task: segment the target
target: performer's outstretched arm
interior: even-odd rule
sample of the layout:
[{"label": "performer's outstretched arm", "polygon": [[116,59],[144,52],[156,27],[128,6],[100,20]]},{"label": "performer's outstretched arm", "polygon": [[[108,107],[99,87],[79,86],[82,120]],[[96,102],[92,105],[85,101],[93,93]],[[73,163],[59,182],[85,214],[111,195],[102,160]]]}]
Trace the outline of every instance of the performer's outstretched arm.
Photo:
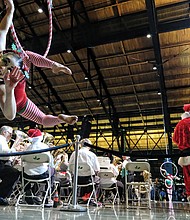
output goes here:
[{"label": "performer's outstretched arm", "polygon": [[12,22],[13,18],[14,11],[14,7],[13,0],[5,0],[6,8],[7,9],[6,12],[5,16],[3,18],[0,23],[0,51],[5,50],[6,48],[6,40],[7,34]]},{"label": "performer's outstretched arm", "polygon": [[19,81],[24,77],[22,73],[18,70],[20,69],[16,67],[14,67],[12,71],[5,74],[4,79],[5,84],[1,85],[0,86],[0,107],[4,115],[8,120],[12,120],[15,118],[17,110],[16,105],[14,90]]}]

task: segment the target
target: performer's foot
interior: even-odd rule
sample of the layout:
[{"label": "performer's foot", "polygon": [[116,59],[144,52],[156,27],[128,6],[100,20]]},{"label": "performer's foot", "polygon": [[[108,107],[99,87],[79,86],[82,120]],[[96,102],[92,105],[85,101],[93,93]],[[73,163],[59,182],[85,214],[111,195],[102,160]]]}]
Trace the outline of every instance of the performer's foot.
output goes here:
[{"label": "performer's foot", "polygon": [[71,125],[75,124],[78,120],[78,117],[74,115],[68,116],[70,115],[60,114],[58,116],[59,120],[60,119],[64,122],[70,125]]},{"label": "performer's foot", "polygon": [[55,62],[52,68],[52,72],[55,73],[63,72],[64,73],[70,75],[72,75],[72,71],[67,67],[59,63]]}]

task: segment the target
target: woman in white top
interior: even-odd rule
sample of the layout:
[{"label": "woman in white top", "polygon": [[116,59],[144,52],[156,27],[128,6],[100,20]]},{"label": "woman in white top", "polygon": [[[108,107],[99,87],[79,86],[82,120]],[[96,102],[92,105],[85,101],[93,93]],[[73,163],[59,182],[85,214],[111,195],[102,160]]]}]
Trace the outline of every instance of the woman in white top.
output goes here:
[{"label": "woman in white top", "polygon": [[[117,184],[119,195],[121,200],[123,198],[123,194],[124,186],[122,182],[117,180],[118,174],[119,176],[119,171],[117,166],[115,166],[113,162],[114,158],[112,155],[110,162],[110,166],[109,164],[108,170],[112,171],[112,172],[114,175],[115,176],[109,179],[105,178],[104,180],[104,178],[100,178],[100,185],[102,185],[106,187],[111,188],[115,186],[115,184]],[[115,189],[112,190],[114,194],[116,193]]]}]

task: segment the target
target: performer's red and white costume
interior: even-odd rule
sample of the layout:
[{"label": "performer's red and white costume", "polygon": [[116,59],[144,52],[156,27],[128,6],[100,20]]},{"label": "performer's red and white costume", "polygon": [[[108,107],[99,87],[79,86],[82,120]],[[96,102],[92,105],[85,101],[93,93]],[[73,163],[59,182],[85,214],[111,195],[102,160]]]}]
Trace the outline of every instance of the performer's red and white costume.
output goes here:
[{"label": "performer's red and white costume", "polygon": [[[190,113],[190,104],[188,104],[183,106],[185,107],[183,108],[187,115],[188,116],[189,114],[189,117],[185,118],[180,121],[179,122],[176,126],[174,131],[173,140],[177,145],[180,151],[181,149],[182,151],[189,148],[190,149]],[[190,165],[186,165],[188,166],[183,166],[183,170],[184,180],[186,191],[187,197],[190,196]]]},{"label": "performer's red and white costume", "polygon": [[42,55],[29,51],[25,51],[25,52],[28,56],[28,58],[26,57],[23,58],[23,62],[29,69],[31,66],[31,64],[33,64],[38,67],[44,67],[52,69],[54,64],[55,64],[55,62],[47,58],[42,56]]},{"label": "performer's red and white costume", "polygon": [[[17,113],[23,117],[32,121],[36,122],[37,124],[41,124],[47,127],[57,125],[63,122],[63,121],[58,118],[58,117],[50,115],[46,115],[28,98],[26,92],[25,93],[26,83],[26,79],[25,79],[20,82],[17,85],[15,89],[15,96],[17,108]],[[52,69],[53,66],[55,62],[48,59],[38,54],[28,51],[26,51],[26,55],[27,54],[29,58],[24,57],[23,62],[29,69],[31,65],[31,63],[39,67],[44,67]]]}]

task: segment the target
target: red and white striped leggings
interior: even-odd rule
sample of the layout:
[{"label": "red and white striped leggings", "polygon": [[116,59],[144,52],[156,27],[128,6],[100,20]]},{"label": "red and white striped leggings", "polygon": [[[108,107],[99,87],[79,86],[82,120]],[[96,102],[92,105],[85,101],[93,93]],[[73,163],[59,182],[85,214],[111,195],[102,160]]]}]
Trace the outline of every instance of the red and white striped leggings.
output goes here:
[{"label": "red and white striped leggings", "polygon": [[42,55],[29,51],[25,51],[29,58],[25,57],[23,60],[23,62],[29,69],[31,65],[31,63],[35,65],[33,66],[42,67],[48,68],[52,69],[53,65],[55,62],[47,58],[42,56]]},{"label": "red and white striped leggings", "polygon": [[[25,90],[26,86],[26,82],[25,79],[18,83],[18,84],[15,89],[15,96],[17,108],[17,113],[21,115],[23,117],[30,120],[36,122],[34,123],[40,124],[47,127],[57,125],[61,123],[63,121],[58,118],[59,117],[44,114],[27,96]],[[26,66],[30,68],[32,62],[35,66],[42,67],[52,68],[55,61],[52,61],[38,54],[29,51],[25,51],[29,57],[29,59],[25,58],[24,59],[23,61]]]}]

